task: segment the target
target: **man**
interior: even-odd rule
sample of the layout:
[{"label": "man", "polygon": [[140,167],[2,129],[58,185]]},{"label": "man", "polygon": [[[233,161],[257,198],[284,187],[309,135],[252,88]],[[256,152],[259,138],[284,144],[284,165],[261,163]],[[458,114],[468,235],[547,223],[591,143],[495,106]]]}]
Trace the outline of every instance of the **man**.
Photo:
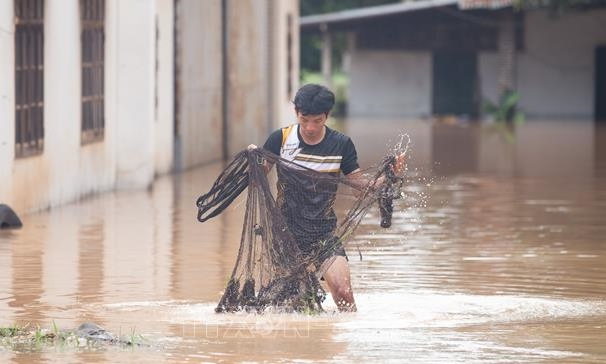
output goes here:
[{"label": "man", "polygon": [[[336,304],[340,311],[357,311],[352,289],[350,271],[346,254],[342,244],[332,236],[336,227],[336,216],[332,208],[336,195],[336,186],[327,193],[314,193],[312,181],[298,180],[296,186],[292,186],[292,181],[286,183],[278,170],[278,203],[299,246],[304,253],[320,256],[319,272],[326,283]],[[361,175],[355,146],[349,137],[326,126],[327,119],[335,101],[335,96],[328,88],[315,84],[307,84],[299,89],[294,100],[295,111],[298,123],[275,131],[268,137],[263,148],[293,162],[318,171],[338,175],[342,173],[349,179],[359,179]],[[401,168],[404,156],[398,156],[397,169]]]}]

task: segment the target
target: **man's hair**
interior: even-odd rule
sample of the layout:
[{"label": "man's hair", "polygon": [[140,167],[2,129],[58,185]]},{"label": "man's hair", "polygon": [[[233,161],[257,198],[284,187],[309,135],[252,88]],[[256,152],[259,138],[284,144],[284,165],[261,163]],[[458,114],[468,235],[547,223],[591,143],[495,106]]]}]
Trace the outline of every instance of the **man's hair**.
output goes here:
[{"label": "man's hair", "polygon": [[335,101],[334,93],[326,87],[318,84],[306,84],[299,89],[294,99],[295,110],[303,115],[309,115],[328,114],[334,105]]}]

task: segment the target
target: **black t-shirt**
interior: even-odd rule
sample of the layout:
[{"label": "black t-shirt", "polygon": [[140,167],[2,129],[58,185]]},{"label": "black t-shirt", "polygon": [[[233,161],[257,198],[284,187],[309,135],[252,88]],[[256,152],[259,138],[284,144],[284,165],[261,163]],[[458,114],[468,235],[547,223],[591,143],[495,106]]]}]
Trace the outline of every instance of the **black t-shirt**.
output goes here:
[{"label": "black t-shirt", "polygon": [[[336,227],[337,220],[333,208],[336,195],[337,185],[336,181],[313,181],[308,176],[290,174],[286,176],[278,165],[278,203],[289,227],[303,250],[308,251],[320,241],[330,238]],[[298,134],[300,153],[295,157],[294,162],[319,171],[338,175],[342,172],[345,176],[359,168],[355,146],[349,137],[335,130],[326,127],[326,132],[322,141],[315,145],[307,145]],[[278,129],[269,136],[263,148],[279,155],[282,144],[282,129]]]},{"label": "black t-shirt", "polygon": [[[335,159],[340,159],[340,164],[339,168],[341,172],[346,175],[359,168],[355,146],[349,137],[333,129],[326,127],[326,132],[324,138],[320,143],[313,145],[309,145],[305,143],[298,132],[299,146],[302,149],[300,153],[302,156],[299,164],[305,165],[303,161],[303,156],[315,156],[324,157],[324,161],[330,158]],[[280,155],[280,150],[282,146],[282,133],[283,129],[278,129],[269,136],[263,147],[263,148],[272,152],[277,155]],[[321,165],[306,165],[309,167],[316,170],[322,171]]]}]

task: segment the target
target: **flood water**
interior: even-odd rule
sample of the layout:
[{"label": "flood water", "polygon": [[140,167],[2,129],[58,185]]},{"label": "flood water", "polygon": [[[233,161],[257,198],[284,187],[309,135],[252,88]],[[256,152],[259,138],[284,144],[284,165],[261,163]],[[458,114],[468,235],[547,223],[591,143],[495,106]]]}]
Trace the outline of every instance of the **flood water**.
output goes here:
[{"label": "flood water", "polygon": [[74,328],[83,322],[93,322],[122,337],[137,336],[145,345],[138,347],[110,347],[96,351],[60,346],[18,351],[0,347],[0,362],[42,362],[87,363],[108,362],[262,362],[553,363],[606,363],[606,131],[587,121],[529,121],[516,129],[514,140],[498,130],[475,124],[398,120],[348,120],[337,125],[355,140],[362,166],[377,162],[398,133],[407,132],[412,140],[408,174],[414,179],[406,188],[406,198],[396,201],[392,228],[379,228],[378,209],[370,211],[347,246],[358,313],[339,314],[328,298],[324,314],[309,316],[301,314],[214,314],[214,310],[232,270],[240,240],[244,203],[241,199],[216,218],[203,224],[196,222],[196,197],[206,192],[223,167],[221,163],[158,179],[149,191],[126,191],[104,194],[49,211],[23,216],[23,229],[0,231],[0,327],[29,323],[43,327]]}]

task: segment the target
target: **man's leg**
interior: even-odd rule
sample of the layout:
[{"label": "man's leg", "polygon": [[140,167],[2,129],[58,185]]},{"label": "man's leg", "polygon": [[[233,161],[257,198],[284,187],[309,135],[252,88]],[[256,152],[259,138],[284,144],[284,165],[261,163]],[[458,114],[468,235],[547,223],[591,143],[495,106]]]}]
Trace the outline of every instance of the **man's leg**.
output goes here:
[{"label": "man's leg", "polygon": [[323,275],[323,277],[328,286],[332,296],[336,304],[340,311],[345,311],[354,312],[357,310],[352,291],[350,272],[347,259],[343,256],[337,255],[332,263],[326,270]]}]

